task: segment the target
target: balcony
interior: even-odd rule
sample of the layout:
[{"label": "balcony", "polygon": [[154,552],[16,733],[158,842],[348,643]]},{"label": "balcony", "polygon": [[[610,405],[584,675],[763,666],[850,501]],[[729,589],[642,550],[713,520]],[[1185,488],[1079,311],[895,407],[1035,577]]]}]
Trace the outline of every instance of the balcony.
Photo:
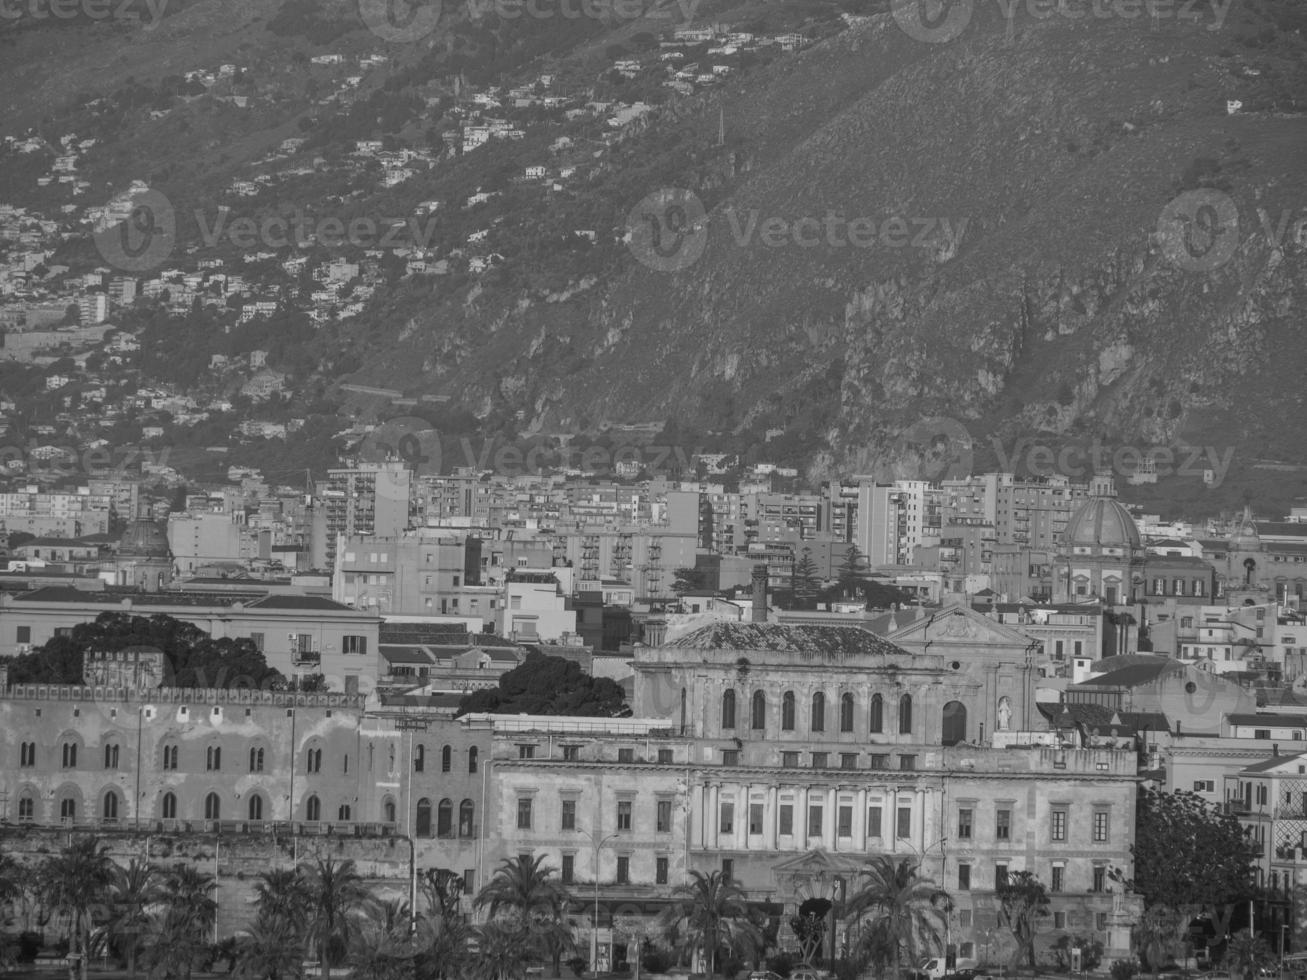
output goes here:
[{"label": "balcony", "polygon": [[297,650],[292,653],[292,663],[297,666],[317,666],[321,664],[321,652],[312,650]]}]

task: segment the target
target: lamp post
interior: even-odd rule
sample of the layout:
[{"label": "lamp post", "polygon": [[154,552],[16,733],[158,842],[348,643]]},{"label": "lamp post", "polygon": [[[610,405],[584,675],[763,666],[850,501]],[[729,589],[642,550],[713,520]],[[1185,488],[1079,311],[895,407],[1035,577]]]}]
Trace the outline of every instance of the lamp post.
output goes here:
[{"label": "lamp post", "polygon": [[591,948],[591,970],[597,974],[599,898],[599,857],[602,847],[609,842],[619,837],[619,833],[612,833],[600,840],[597,835],[600,831],[596,830],[588,834],[594,846],[593,851],[593,885],[594,891],[592,921]]}]

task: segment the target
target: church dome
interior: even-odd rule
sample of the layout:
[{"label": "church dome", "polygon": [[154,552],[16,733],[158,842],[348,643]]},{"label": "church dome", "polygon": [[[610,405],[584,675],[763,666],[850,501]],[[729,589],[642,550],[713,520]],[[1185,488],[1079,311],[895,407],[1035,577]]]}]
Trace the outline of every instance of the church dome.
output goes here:
[{"label": "church dome", "polygon": [[136,558],[141,559],[152,558],[172,560],[172,556],[166,532],[161,525],[149,519],[139,518],[129,523],[118,543],[117,558]]},{"label": "church dome", "polygon": [[1084,501],[1071,517],[1064,532],[1064,545],[1068,551],[1077,547],[1105,547],[1141,549],[1142,539],[1136,524],[1126,508],[1111,496],[1093,496]]},{"label": "church dome", "polygon": [[1228,553],[1245,552],[1258,552],[1262,550],[1262,544],[1258,530],[1252,516],[1250,507],[1246,506],[1243,515],[1229,541],[1227,549]]}]

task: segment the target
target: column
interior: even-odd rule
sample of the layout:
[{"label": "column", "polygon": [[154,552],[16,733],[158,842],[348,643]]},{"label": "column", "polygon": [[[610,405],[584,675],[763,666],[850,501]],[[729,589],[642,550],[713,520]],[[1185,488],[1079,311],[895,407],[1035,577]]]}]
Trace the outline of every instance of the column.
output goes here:
[{"label": "column", "polygon": [[830,787],[825,790],[826,802],[824,808],[824,842],[827,849],[833,851],[837,848],[837,829],[836,825],[838,800],[838,791],[836,787]]},{"label": "column", "polygon": [[763,825],[763,849],[768,852],[773,852],[777,849],[778,827],[778,790],[775,785],[767,787],[764,806]]},{"label": "column", "polygon": [[691,808],[689,832],[691,849],[705,847],[706,816],[706,787],[702,783],[692,787],[691,796]]},{"label": "column", "polygon": [[748,841],[748,816],[749,788],[748,784],[738,784],[735,789],[734,796],[736,801],[735,808],[736,815],[734,848],[741,850],[747,849]]},{"label": "column", "polygon": [[705,846],[710,849],[715,849],[719,847],[720,796],[720,784],[714,783],[709,786],[709,796],[708,819],[706,825],[706,835]]},{"label": "column", "polygon": [[853,838],[853,849],[858,852],[865,853],[867,849],[867,813],[869,806],[869,796],[867,788],[863,787],[856,790],[854,797],[854,810],[852,830]]}]

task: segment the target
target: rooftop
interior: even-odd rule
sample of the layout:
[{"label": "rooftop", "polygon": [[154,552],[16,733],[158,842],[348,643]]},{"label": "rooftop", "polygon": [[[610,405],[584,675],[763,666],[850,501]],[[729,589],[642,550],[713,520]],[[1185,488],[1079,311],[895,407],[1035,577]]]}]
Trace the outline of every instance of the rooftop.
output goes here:
[{"label": "rooftop", "polygon": [[667,648],[711,650],[766,651],[797,654],[801,656],[910,656],[908,651],[860,627],[823,625],[795,625],[719,622],[703,626],[667,644]]}]

